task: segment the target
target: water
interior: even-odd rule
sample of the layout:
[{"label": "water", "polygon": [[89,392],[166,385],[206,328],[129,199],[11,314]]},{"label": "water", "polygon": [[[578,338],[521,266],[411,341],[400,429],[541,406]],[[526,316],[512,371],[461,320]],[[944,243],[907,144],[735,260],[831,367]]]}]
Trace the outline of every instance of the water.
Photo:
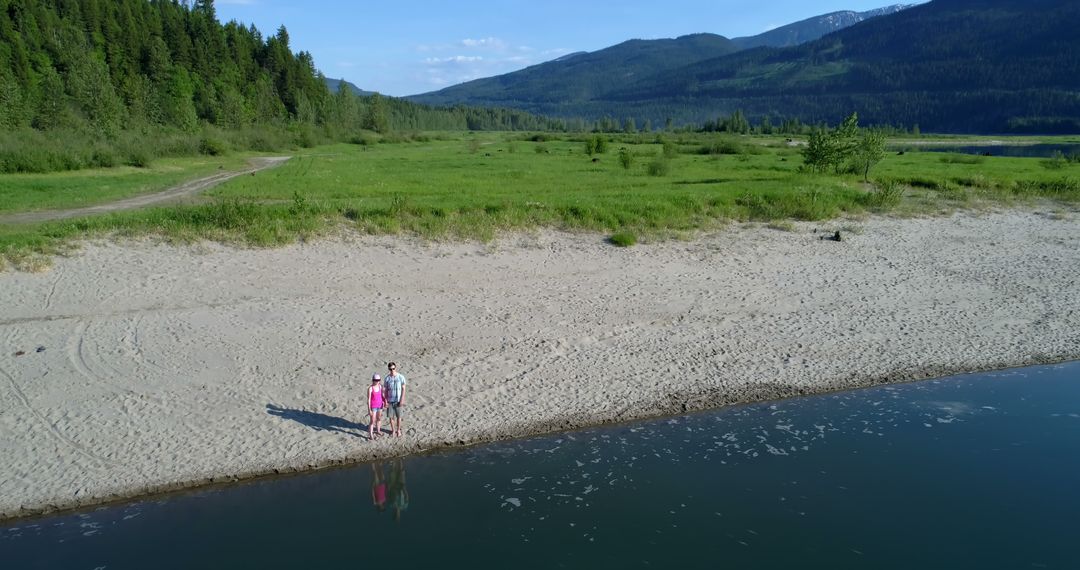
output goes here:
[{"label": "water", "polygon": [[1015,157],[1025,157],[1048,158],[1059,152],[1066,156],[1080,155],[1080,144],[1036,144],[1032,145],[1020,145],[946,146],[928,145],[918,147],[918,150],[925,152],[940,152],[976,155]]},{"label": "water", "polygon": [[739,407],[709,413],[502,443],[456,452],[253,483],[20,523],[0,530],[0,565],[9,568],[390,567],[652,567],[991,568],[1076,568],[1080,566],[1080,368],[1077,362]]}]

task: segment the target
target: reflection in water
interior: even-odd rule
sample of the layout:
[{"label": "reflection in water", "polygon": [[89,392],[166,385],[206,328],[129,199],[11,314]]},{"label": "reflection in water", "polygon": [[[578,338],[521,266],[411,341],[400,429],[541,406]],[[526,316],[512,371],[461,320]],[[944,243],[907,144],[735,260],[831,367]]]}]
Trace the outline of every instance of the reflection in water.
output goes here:
[{"label": "reflection in water", "polygon": [[386,484],[383,478],[382,471],[382,463],[373,463],[371,466],[373,474],[371,486],[372,502],[378,512],[382,512],[386,510],[387,494]]},{"label": "reflection in water", "polygon": [[[1080,456],[1067,450],[1080,449],[1080,362],[892,386],[727,409],[715,412],[561,434],[205,491],[0,527],[0,566],[16,568],[271,567],[355,566],[355,539],[385,525],[388,512],[398,531],[422,538],[423,545],[393,563],[404,568],[436,564],[505,565],[527,568],[687,565],[699,567],[833,567],[912,568],[926,567],[1075,568],[1074,538],[1079,534]],[[267,551],[266,543],[290,546]],[[410,491],[421,499],[412,506]],[[180,542],[192,548],[169,548]]]},{"label": "reflection in water", "polygon": [[[372,501],[376,511],[385,512],[388,505],[392,511],[395,522],[400,522],[402,513],[408,509],[409,503],[409,496],[406,483],[404,461],[400,457],[389,462],[372,464],[371,491]],[[384,477],[384,470],[389,473],[388,477]]]}]

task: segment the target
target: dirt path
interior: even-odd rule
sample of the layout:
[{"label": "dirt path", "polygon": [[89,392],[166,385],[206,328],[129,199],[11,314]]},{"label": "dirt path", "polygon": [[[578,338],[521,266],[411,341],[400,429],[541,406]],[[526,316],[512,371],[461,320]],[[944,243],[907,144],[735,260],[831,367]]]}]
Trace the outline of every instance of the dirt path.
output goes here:
[{"label": "dirt path", "polygon": [[278,166],[292,157],[260,157],[251,159],[249,168],[238,171],[221,172],[213,175],[182,183],[159,192],[137,196],[113,202],[75,209],[38,211],[0,216],[0,223],[8,224],[29,223],[48,221],[100,214],[118,211],[134,209],[179,199],[193,195],[213,187],[235,177]]}]

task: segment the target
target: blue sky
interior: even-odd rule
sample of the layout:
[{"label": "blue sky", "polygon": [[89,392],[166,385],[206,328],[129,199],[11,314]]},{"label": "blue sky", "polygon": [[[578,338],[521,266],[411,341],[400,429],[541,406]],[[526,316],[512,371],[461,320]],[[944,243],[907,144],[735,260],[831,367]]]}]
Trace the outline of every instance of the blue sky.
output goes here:
[{"label": "blue sky", "polygon": [[748,36],[816,15],[841,10],[863,11],[896,3],[889,0],[635,0],[620,1],[556,0],[307,0],[215,0],[219,20],[254,24],[266,37],[284,23],[289,32],[292,50],[311,52],[319,69],[330,78],[345,78],[361,88],[398,96],[422,93],[477,78],[502,74],[578,51],[593,51],[631,39],[666,38],[705,31],[731,37]]}]

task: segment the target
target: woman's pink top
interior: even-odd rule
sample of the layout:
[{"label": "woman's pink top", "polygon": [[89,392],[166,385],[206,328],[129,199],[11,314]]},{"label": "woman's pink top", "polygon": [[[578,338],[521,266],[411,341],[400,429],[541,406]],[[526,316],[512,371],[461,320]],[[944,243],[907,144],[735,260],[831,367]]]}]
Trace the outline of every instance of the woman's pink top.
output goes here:
[{"label": "woman's pink top", "polygon": [[370,389],[369,390],[369,408],[383,408],[383,397],[381,384],[379,384]]}]

